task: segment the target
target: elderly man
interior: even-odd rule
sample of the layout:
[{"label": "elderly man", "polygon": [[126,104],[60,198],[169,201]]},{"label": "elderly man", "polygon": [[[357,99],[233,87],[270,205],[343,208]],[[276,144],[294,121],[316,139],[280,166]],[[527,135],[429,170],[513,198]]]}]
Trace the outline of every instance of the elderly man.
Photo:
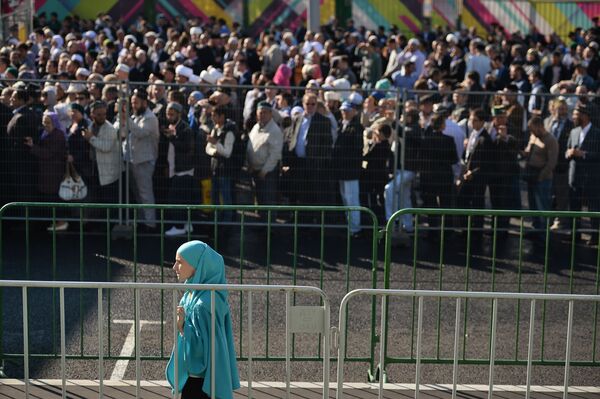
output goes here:
[{"label": "elderly man", "polygon": [[333,142],[331,135],[331,123],[329,119],[317,112],[317,96],[313,93],[308,93],[303,96],[303,114],[297,115],[292,118],[292,124],[286,132],[286,145],[284,149],[284,161],[286,173],[289,173],[292,193],[292,202],[297,201],[303,204],[323,205],[330,202],[329,193],[330,178],[329,173],[331,153]]},{"label": "elderly man", "polygon": [[89,128],[82,132],[83,137],[87,140],[93,149],[93,158],[95,161],[95,172],[94,174],[97,178],[98,196],[101,203],[119,203],[119,179],[121,172],[121,154],[119,143],[118,132],[107,120],[107,104],[103,101],[96,101],[90,105],[92,123]]},{"label": "elderly man", "polygon": [[[360,116],[358,110],[360,104],[355,105],[350,102],[344,102],[340,108],[342,119],[337,138],[334,145],[332,157],[332,164],[333,178],[339,182],[339,188],[344,206],[360,206],[359,189],[359,183],[362,167],[363,127],[360,123]],[[351,211],[349,214],[351,233],[355,239],[359,236],[361,230],[360,217],[360,211]]]},{"label": "elderly man", "polygon": [[[123,144],[125,160],[128,162],[130,171],[133,178],[133,187],[136,200],[139,204],[154,204],[155,200],[153,188],[153,175],[158,154],[159,128],[158,119],[148,107],[148,96],[146,91],[142,89],[136,89],[131,98],[132,115],[128,116],[126,112],[121,112],[121,117],[114,126],[121,131],[122,137],[126,139]],[[143,228],[152,231],[156,226],[156,220],[155,209],[145,208],[143,212]]]},{"label": "elderly man", "polygon": [[278,164],[282,157],[283,141],[283,133],[272,117],[273,110],[271,105],[267,101],[263,101],[258,104],[257,111],[257,122],[249,133],[249,138],[247,148],[247,153],[248,167],[252,178],[256,193],[256,202],[260,205],[271,205],[276,203],[278,174]]}]

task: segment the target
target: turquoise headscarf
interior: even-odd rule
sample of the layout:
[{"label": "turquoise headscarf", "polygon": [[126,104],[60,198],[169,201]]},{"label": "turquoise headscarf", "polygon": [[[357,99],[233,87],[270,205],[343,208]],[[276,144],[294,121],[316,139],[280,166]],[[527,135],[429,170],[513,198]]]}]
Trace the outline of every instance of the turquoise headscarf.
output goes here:
[{"label": "turquoise headscarf", "polygon": [[[179,305],[184,307],[185,312],[184,335],[178,335],[178,384],[177,391],[181,392],[189,376],[198,376],[204,378],[203,391],[209,396],[211,392],[211,369],[210,345],[211,333],[211,298],[210,291],[188,290],[181,299]],[[228,292],[225,290],[215,292],[215,372],[215,389],[216,397],[220,399],[233,399],[233,390],[240,387],[232,329],[231,317],[227,300]],[[216,252],[205,243],[200,241],[190,241],[180,246],[176,252],[195,269],[194,275],[187,280],[185,284],[226,284],[224,261],[221,255]],[[166,377],[171,386],[175,391],[175,357],[173,351],[166,370]]]}]

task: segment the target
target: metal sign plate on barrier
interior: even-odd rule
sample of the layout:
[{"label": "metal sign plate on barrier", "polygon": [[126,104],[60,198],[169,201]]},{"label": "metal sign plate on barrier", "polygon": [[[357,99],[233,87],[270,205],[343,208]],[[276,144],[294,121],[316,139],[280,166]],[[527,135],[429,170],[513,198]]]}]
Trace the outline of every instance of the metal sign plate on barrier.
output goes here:
[{"label": "metal sign plate on barrier", "polygon": [[294,306],[290,308],[290,333],[324,333],[324,308],[320,306]]}]

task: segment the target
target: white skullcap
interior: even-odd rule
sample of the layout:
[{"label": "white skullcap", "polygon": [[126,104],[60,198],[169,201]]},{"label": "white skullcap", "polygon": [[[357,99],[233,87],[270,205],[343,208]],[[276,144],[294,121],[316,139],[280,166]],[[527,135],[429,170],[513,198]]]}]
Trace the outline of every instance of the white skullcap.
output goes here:
[{"label": "white skullcap", "polygon": [[175,70],[177,76],[178,75],[183,76],[189,79],[193,74],[193,70],[190,68],[183,65],[178,65]]},{"label": "white skullcap", "polygon": [[120,63],[120,64],[117,65],[115,69],[115,72],[120,71],[127,73],[131,72],[130,71],[130,67],[128,65]]},{"label": "white skullcap", "polygon": [[203,33],[203,31],[201,27],[191,27],[190,30],[190,35],[199,35]]},{"label": "white skullcap", "polygon": [[87,77],[88,76],[91,74],[89,70],[86,68],[81,67],[77,69],[76,74],[77,75],[82,75]]}]

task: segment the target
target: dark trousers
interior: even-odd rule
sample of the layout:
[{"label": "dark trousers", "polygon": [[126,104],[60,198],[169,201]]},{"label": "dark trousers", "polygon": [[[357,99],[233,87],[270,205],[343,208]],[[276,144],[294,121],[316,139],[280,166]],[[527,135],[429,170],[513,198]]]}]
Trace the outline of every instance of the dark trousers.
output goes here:
[{"label": "dark trousers", "polygon": [[302,205],[329,205],[333,203],[333,182],[330,171],[327,169],[319,168],[314,161],[309,159],[296,157],[291,160],[290,165],[289,177],[290,197],[290,202]]},{"label": "dark trousers", "polygon": [[[189,205],[193,204],[195,184],[194,185],[195,180],[193,176],[186,175],[182,176],[176,176],[176,175],[170,178],[170,185],[168,199],[169,204],[178,205]],[[169,210],[166,218],[169,220],[173,220],[182,223],[187,220],[187,212],[184,210]]]},{"label": "dark trousers", "polygon": [[[421,196],[423,200],[423,206],[426,208],[440,208],[453,209],[453,189],[451,177],[447,182],[421,182]],[[441,217],[438,215],[429,215],[427,219],[430,227],[437,227],[441,226]],[[445,227],[450,227],[452,224],[452,217],[445,217]]]},{"label": "dark trousers", "polygon": [[181,399],[208,399],[211,397],[205,393],[202,388],[204,382],[204,378],[199,378],[189,377],[184,386],[181,395]]},{"label": "dark trousers", "polygon": [[[458,204],[461,209],[485,209],[485,196],[486,184],[480,179],[475,179],[469,181],[465,181],[462,185],[460,191]],[[483,224],[484,220],[483,216],[472,217],[471,227],[476,228],[483,228]],[[467,227],[467,219],[465,216],[461,223],[463,227]]]},{"label": "dark trousers", "polygon": [[[498,210],[509,210],[514,209],[516,201],[514,197],[514,180],[513,176],[507,175],[499,176],[492,180],[489,185],[492,208]],[[509,217],[498,217],[497,227],[501,229],[508,228],[510,219]]]},{"label": "dark trousers", "polygon": [[[571,211],[581,211],[584,205],[587,205],[589,212],[596,212],[600,211],[600,194],[597,187],[589,187],[594,186],[599,183],[593,183],[586,186],[578,187],[570,187],[570,201]],[[596,218],[591,218],[592,235],[592,239],[598,240],[598,232],[600,225],[600,219]],[[581,220],[576,220],[576,228],[581,227]]]}]

